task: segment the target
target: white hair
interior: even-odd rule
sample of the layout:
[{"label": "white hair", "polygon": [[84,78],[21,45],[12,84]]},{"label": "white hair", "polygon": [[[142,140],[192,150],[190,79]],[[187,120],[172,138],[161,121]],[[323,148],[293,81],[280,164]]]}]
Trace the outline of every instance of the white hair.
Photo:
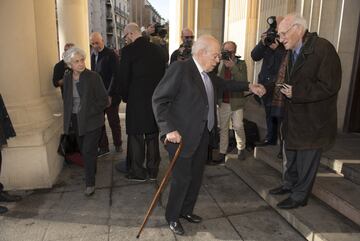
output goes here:
[{"label": "white hair", "polygon": [[211,44],[208,44],[213,41],[218,42],[213,36],[209,35],[202,35],[195,41],[192,47],[192,55],[196,55],[201,50],[205,50],[207,53],[209,49],[210,46],[211,48]]},{"label": "white hair", "polygon": [[71,48],[67,50],[64,54],[64,58],[63,59],[65,63],[69,66],[70,66],[70,64],[75,55],[79,55],[84,58],[86,58],[86,54],[84,50],[78,47],[71,47]]},{"label": "white hair", "polygon": [[305,31],[308,28],[306,19],[301,15],[297,13],[292,13],[286,16],[291,16],[293,18],[292,23],[294,25],[296,24],[302,26]]}]

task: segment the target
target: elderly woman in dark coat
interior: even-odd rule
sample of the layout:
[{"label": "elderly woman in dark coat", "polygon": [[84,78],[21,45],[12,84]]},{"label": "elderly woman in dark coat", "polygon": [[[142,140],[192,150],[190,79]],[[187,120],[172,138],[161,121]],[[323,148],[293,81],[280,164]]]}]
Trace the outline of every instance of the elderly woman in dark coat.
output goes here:
[{"label": "elderly woman in dark coat", "polygon": [[78,143],[85,165],[85,180],[86,184],[85,195],[89,196],[93,194],[95,190],[95,178],[96,166],[97,148],[101,132],[101,129],[104,124],[104,117],[103,113],[105,108],[109,105],[109,99],[101,78],[97,73],[86,69],[85,64],[85,53],[81,48],[73,47],[65,52],[64,59],[65,63],[72,69],[64,76],[64,91],[63,95],[64,101],[64,133],[68,134],[71,127],[76,134]]}]

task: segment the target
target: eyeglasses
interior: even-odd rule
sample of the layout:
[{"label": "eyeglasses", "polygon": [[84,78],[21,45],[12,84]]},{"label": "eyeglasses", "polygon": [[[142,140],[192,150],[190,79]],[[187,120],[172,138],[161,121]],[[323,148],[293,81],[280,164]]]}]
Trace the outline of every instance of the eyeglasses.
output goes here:
[{"label": "eyeglasses", "polygon": [[127,37],[129,33],[126,33],[123,37],[123,39],[127,39],[125,38]]},{"label": "eyeglasses", "polygon": [[185,39],[194,39],[194,36],[184,36]]},{"label": "eyeglasses", "polygon": [[285,37],[292,28],[297,25],[296,23],[292,25],[284,32],[280,32],[279,31],[278,36],[281,38]]}]

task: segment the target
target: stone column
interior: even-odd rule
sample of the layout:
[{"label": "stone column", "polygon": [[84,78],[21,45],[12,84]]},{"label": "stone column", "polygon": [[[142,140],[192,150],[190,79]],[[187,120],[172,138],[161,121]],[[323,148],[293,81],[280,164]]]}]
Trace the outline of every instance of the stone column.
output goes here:
[{"label": "stone column", "polygon": [[8,147],[3,149],[3,163],[0,181],[4,184],[6,189],[26,189],[51,187],[62,168],[62,159],[56,153],[60,132],[62,131],[62,119],[52,114],[59,111],[61,104],[61,99],[52,84],[52,70],[54,65],[58,60],[55,8],[55,2],[46,0],[3,0],[0,4],[0,27],[4,33],[1,39],[3,48],[0,57],[0,89],[15,129],[17,136],[8,142]]},{"label": "stone column", "polygon": [[224,0],[209,0],[207,1],[198,1],[198,10],[197,17],[198,15],[197,24],[197,37],[203,34],[208,34],[212,35],[220,41],[218,42],[222,42],[223,38],[223,34],[224,12]]},{"label": "stone column", "polygon": [[88,11],[88,0],[57,0],[58,25],[59,37],[59,50],[62,54],[64,46],[67,42],[72,42],[78,47],[82,48],[87,54],[86,65],[89,69],[91,64],[90,59],[90,51],[89,34]]}]

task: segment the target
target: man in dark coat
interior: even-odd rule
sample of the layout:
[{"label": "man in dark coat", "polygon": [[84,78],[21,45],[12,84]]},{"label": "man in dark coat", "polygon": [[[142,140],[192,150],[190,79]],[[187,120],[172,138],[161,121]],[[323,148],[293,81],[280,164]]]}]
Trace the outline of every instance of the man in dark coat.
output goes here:
[{"label": "man in dark coat", "polygon": [[278,208],[289,209],[306,205],[315,179],[322,152],[331,147],[335,140],[337,129],[337,97],[341,84],[341,65],[339,57],[333,45],[325,39],[318,37],[316,33],[309,33],[306,29],[306,20],[302,17],[295,14],[290,14],[280,23],[279,30],[280,40],[288,51],[289,61],[286,67],[285,83],[280,91],[285,95],[284,104],[285,112],[281,132],[284,139],[284,154],[285,168],[283,186],[270,190],[270,194],[276,195],[290,193],[289,197],[277,204]]},{"label": "man in dark coat", "polygon": [[[265,42],[265,38],[268,36],[266,32],[261,35],[261,39],[251,52],[251,56],[254,61],[258,61],[262,60],[262,64],[261,69],[258,76],[258,82],[263,85],[264,85],[267,90],[267,92],[261,99],[265,109],[267,132],[265,138],[262,142],[258,143],[257,142],[257,146],[276,145],[277,141],[277,132],[279,121],[275,118],[272,117],[271,112],[272,101],[273,91],[273,84],[275,81],[280,65],[282,59],[285,54],[285,50],[282,44],[280,44],[276,39],[274,43],[267,45]],[[284,17],[278,16],[276,18],[276,23],[279,24]]]},{"label": "man in dark coat", "polygon": [[[16,136],[16,134],[12,124],[6,108],[1,95],[0,93],[0,174],[1,172],[2,158],[2,154],[1,152],[2,146],[7,144],[7,139],[11,138]],[[3,187],[4,188],[2,183],[0,183],[0,202],[13,202],[21,200],[21,197],[17,196],[12,196],[7,193],[7,192],[3,191]],[[0,206],[0,214],[7,212],[8,210],[5,206]]]},{"label": "man in dark coat", "polygon": [[191,57],[191,49],[194,39],[194,35],[192,30],[188,28],[184,28],[181,32],[181,36],[182,42],[178,49],[174,51],[171,55],[170,60],[170,64],[179,60],[183,60],[187,59]]},{"label": "man in dark coat", "polygon": [[[122,150],[121,130],[119,114],[119,105],[121,101],[121,98],[118,92],[117,93],[119,83],[117,76],[117,71],[119,63],[119,59],[115,52],[111,49],[104,46],[104,41],[100,33],[95,32],[90,35],[90,41],[93,51],[91,55],[91,70],[99,73],[103,81],[105,87],[111,99],[111,106],[105,109],[105,113],[107,117],[112,134],[113,140],[114,145],[117,152],[121,152]],[[109,152],[109,146],[108,139],[106,133],[105,124],[103,127],[101,136],[99,144],[99,156],[103,155]]]},{"label": "man in dark coat", "polygon": [[[63,59],[57,63],[54,67],[53,72],[53,80],[52,80],[54,87],[60,87],[61,91],[61,94],[63,94],[63,77],[66,72],[67,71],[69,70],[68,66],[65,63]],[[75,45],[72,43],[66,43],[64,47],[64,52],[63,54],[69,49]]]},{"label": "man in dark coat", "polygon": [[153,97],[153,107],[155,115],[160,131],[161,139],[167,142],[166,148],[170,157],[174,156],[178,143],[182,140],[183,144],[183,148],[177,161],[174,167],[169,198],[167,204],[165,216],[171,230],[175,233],[181,235],[184,233],[182,226],[178,219],[182,217],[190,222],[197,223],[201,222],[202,218],[192,213],[196,202],[200,187],[207,155],[209,139],[209,133],[216,125],[216,106],[217,96],[222,96],[223,90],[240,91],[250,90],[260,95],[265,94],[265,89],[259,85],[254,85],[241,81],[226,81],[214,75],[208,75],[220,61],[220,44],[214,37],[206,35],[200,37],[194,44],[192,48],[193,57],[184,61],[178,61],[171,65],[163,78],[155,90]]},{"label": "man in dark coat", "polygon": [[[133,23],[129,23],[124,30],[126,40],[128,45],[122,49],[119,73],[123,100],[127,102],[126,111],[126,130],[128,137],[127,162],[128,173],[127,176],[130,180],[143,181],[148,177],[151,179],[156,179],[158,172],[160,159],[158,133],[158,129],[152,109],[151,97],[155,88],[164,74],[166,65],[162,51],[159,46],[149,42],[146,38],[142,37],[140,30],[137,24]],[[145,158],[145,148],[146,150],[146,170],[143,166]]]}]

